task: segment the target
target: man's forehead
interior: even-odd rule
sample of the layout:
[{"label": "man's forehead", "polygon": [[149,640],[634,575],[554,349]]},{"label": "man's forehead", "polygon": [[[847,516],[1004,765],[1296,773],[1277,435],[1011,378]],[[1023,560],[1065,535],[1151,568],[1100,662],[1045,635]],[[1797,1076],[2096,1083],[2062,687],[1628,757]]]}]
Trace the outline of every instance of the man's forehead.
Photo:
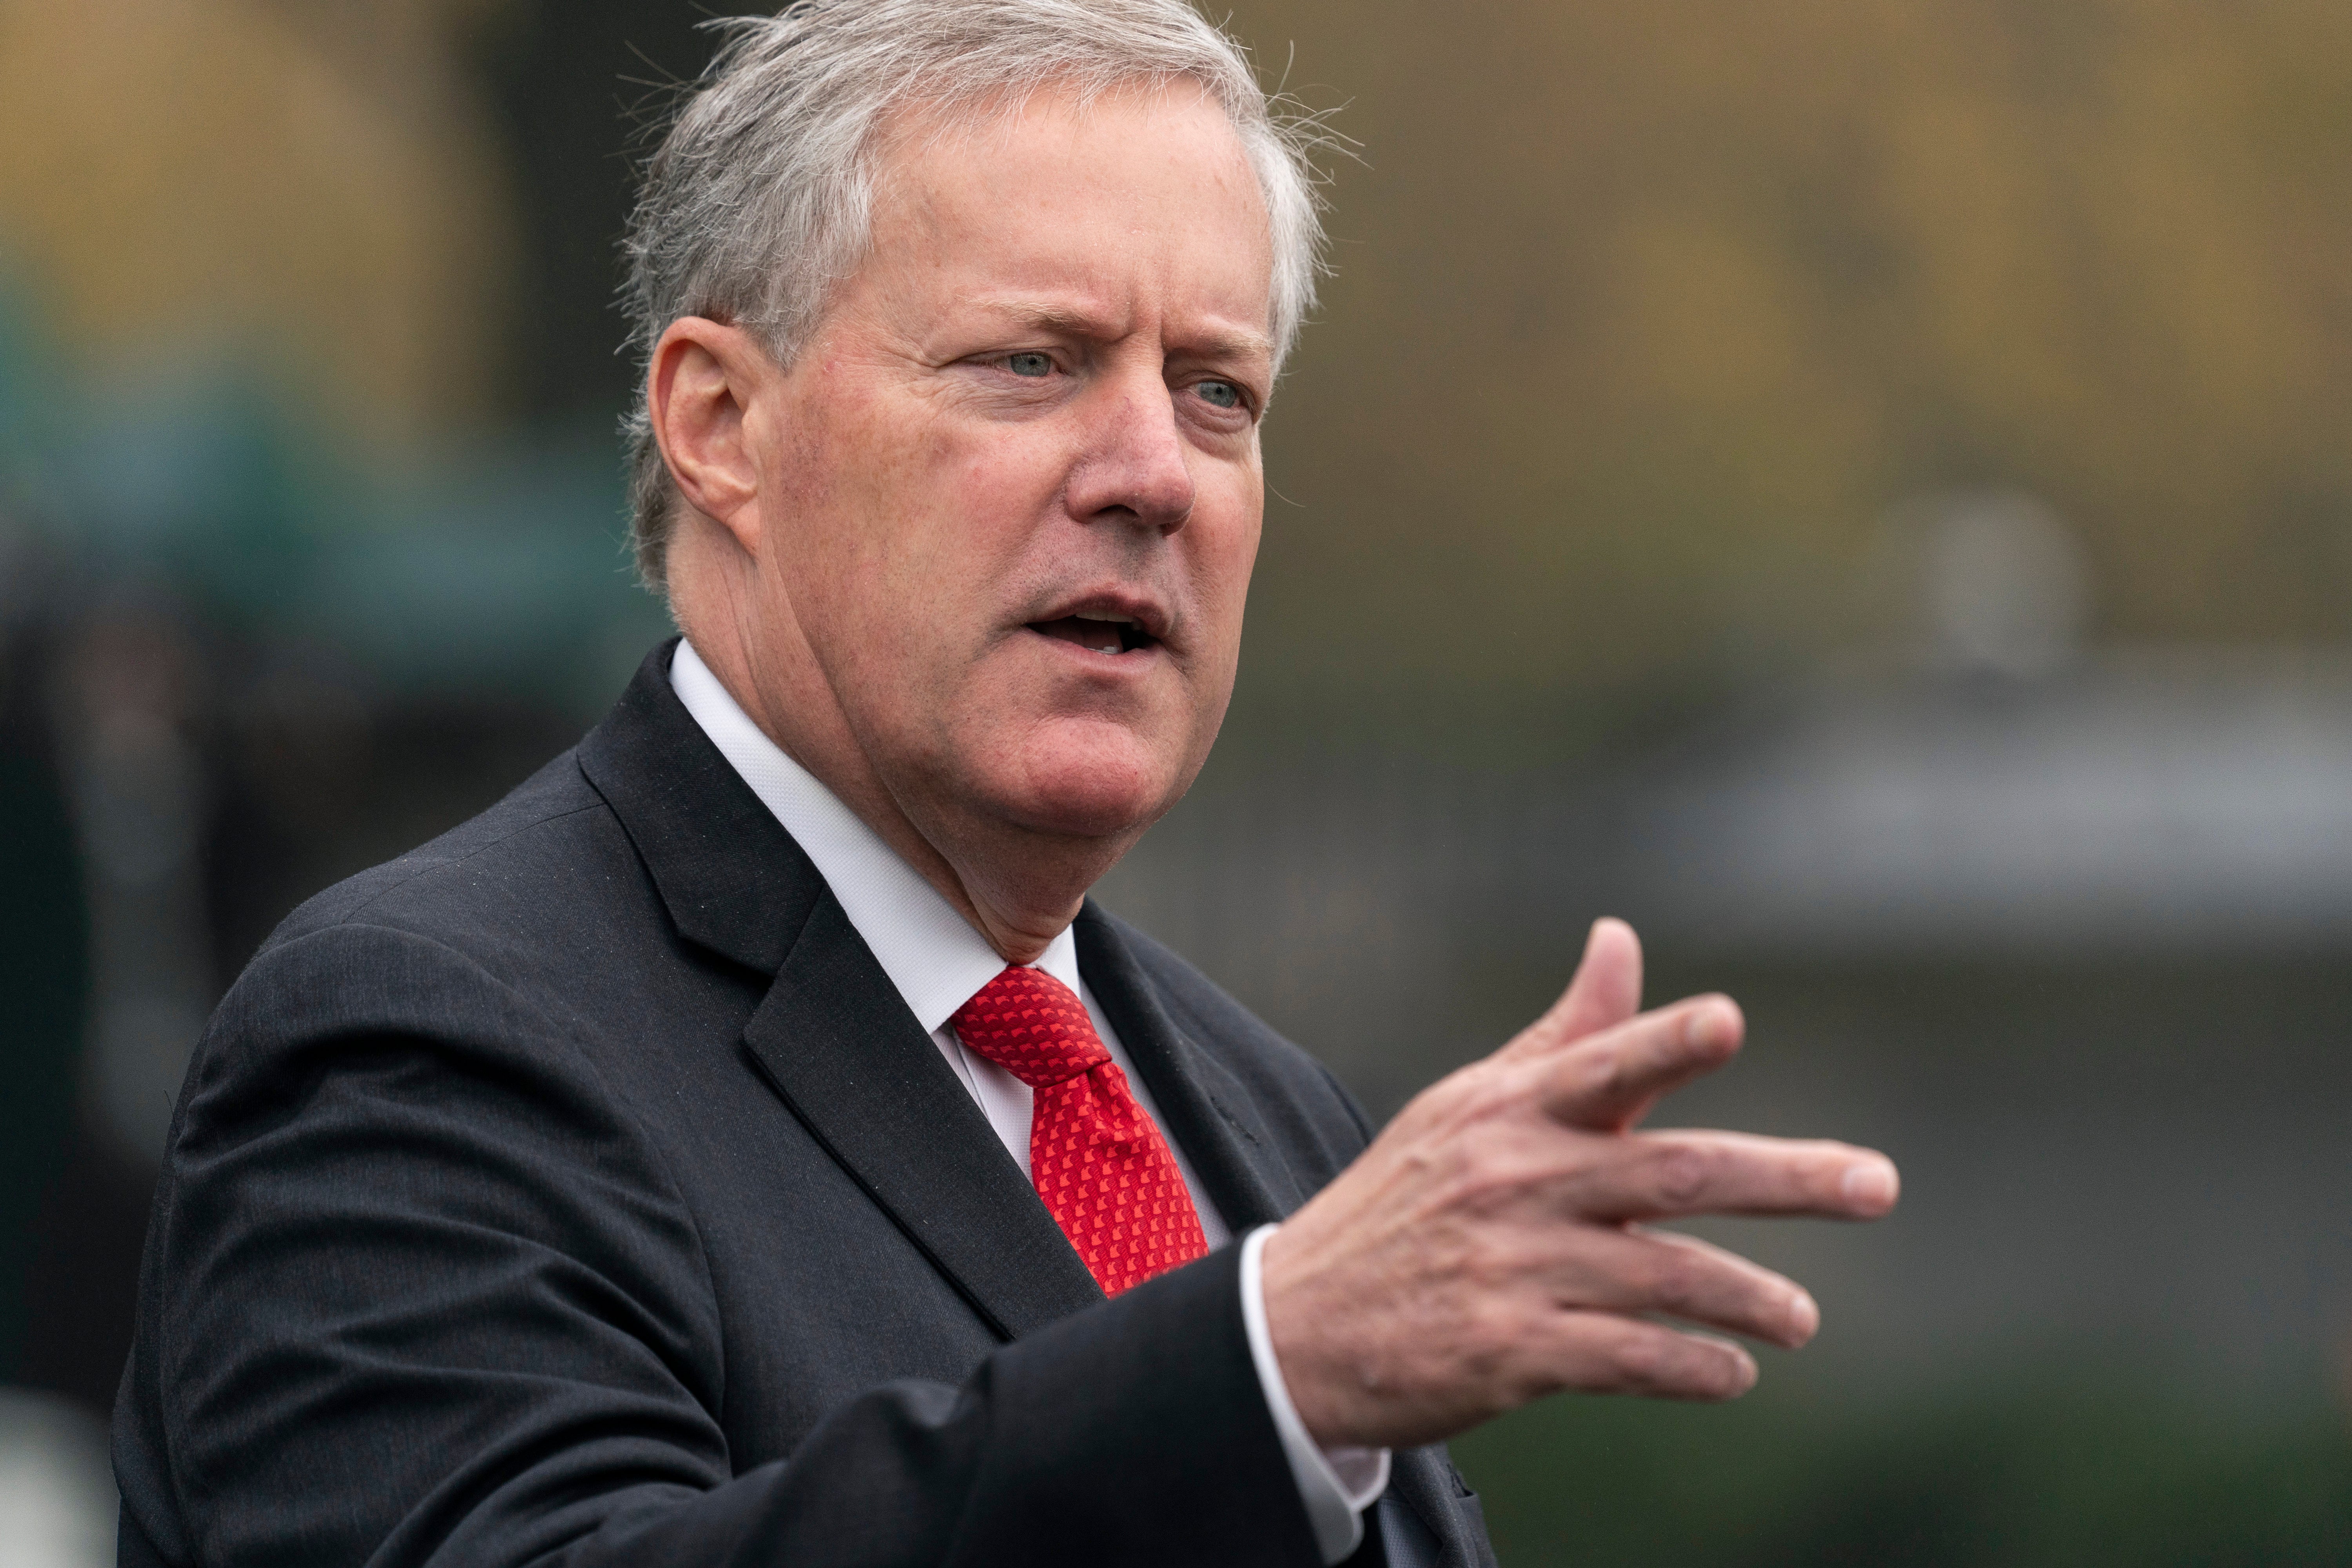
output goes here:
[{"label": "man's forehead", "polygon": [[1140,90],[1077,101],[1074,95],[1042,92],[993,116],[996,134],[977,126],[961,134],[892,136],[879,174],[870,261],[952,278],[960,305],[1013,325],[1088,337],[1125,335],[1136,286],[1149,278],[1162,302],[1181,307],[1183,336],[1221,355],[1271,355],[1272,237],[1264,196],[1238,133],[1213,98]]}]

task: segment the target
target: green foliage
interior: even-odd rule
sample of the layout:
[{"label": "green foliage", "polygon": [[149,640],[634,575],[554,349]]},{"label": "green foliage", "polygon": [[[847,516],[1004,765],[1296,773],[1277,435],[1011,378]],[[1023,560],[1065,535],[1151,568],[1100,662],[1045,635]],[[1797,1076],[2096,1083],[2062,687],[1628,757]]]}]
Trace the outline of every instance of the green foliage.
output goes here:
[{"label": "green foliage", "polygon": [[1843,1405],[1766,1393],[1730,1407],[1705,1408],[1564,1397],[1528,1409],[1456,1442],[1456,1461],[1482,1494],[1502,1561],[1512,1568],[1674,1565],[1677,1568],[2067,1568],[2094,1562],[2106,1568],[2292,1568],[2352,1562],[2352,1438],[2338,1413],[2305,1408],[2256,1421],[2243,1412],[2156,1392],[2150,1381],[2119,1373],[2096,1379],[2028,1364],[1997,1385],[1974,1384],[1859,1417]]}]

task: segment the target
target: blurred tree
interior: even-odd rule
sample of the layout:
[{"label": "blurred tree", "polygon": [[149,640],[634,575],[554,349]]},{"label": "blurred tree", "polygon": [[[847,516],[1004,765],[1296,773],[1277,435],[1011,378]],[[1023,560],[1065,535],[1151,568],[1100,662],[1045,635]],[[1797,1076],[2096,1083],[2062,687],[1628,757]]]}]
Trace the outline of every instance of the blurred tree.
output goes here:
[{"label": "blurred tree", "polygon": [[[2321,0],[2084,0],[2060,8],[2011,0],[1465,1],[1244,0],[1234,27],[1365,144],[1334,185],[1338,274],[1268,431],[1273,501],[1240,721],[1281,689],[1411,729],[1477,697],[1534,711],[1768,668],[1878,633],[1914,610],[1874,569],[1887,508],[1921,491],[1991,485],[2041,495],[2084,535],[2100,636],[2221,640],[2342,637],[2352,631],[2352,477],[2341,440],[2352,384],[2352,13]],[[358,426],[394,433],[471,426],[488,415],[609,419],[632,382],[611,300],[635,122],[708,56],[694,0],[131,0],[110,6],[0,0],[0,245],[32,258],[67,307],[69,340],[138,363],[195,333],[261,335]]]},{"label": "blurred tree", "polygon": [[60,315],[54,329],[82,355],[135,374],[176,357],[210,354],[259,362],[353,432],[394,439],[463,430],[504,408],[508,313],[514,295],[514,197],[499,144],[458,53],[497,0],[0,0],[0,254],[28,268]]},{"label": "blurred tree", "polygon": [[1268,430],[1274,501],[1253,626],[1257,659],[1331,692],[1607,689],[1806,654],[1899,617],[1869,569],[1885,509],[1907,495],[1954,485],[2010,485],[2045,496],[2085,534],[2101,631],[2117,638],[2262,639],[2352,633],[2352,13],[2320,0],[2260,0],[2224,8],[2166,0],[2088,0],[2056,7],[1999,0],[1676,0],[1670,4],[1248,0],[1234,20],[1275,78],[1297,40],[1291,79],[1365,144],[1365,167],[1340,164],[1334,191],[1337,276]]}]

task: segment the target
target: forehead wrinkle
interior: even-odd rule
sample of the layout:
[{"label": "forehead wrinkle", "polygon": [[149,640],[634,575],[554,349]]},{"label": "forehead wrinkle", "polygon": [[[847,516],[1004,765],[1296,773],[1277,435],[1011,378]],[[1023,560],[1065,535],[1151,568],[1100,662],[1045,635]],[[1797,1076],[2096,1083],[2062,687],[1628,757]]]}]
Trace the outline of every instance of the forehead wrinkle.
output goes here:
[{"label": "forehead wrinkle", "polygon": [[[1014,324],[1046,332],[1114,342],[1132,329],[1114,324],[1111,316],[1045,300],[976,300],[977,308],[1009,319]],[[1272,341],[1263,332],[1229,325],[1213,325],[1195,331],[1176,330],[1169,334],[1172,343],[1186,353],[1229,359],[1271,359]]]},{"label": "forehead wrinkle", "polygon": [[1114,324],[1111,313],[1091,311],[1079,307],[1039,301],[1004,300],[982,302],[982,309],[1010,319],[1014,324],[1056,334],[1110,340],[1125,335],[1124,327]]}]

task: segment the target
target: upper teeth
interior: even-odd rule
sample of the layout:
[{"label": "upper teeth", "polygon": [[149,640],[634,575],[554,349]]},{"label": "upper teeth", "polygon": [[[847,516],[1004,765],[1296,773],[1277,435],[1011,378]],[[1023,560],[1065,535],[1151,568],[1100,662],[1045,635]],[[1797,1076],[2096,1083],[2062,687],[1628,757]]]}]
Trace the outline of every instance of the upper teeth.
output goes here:
[{"label": "upper teeth", "polygon": [[1132,626],[1140,624],[1133,617],[1115,613],[1098,612],[1077,618],[1082,618],[1109,623]]}]

